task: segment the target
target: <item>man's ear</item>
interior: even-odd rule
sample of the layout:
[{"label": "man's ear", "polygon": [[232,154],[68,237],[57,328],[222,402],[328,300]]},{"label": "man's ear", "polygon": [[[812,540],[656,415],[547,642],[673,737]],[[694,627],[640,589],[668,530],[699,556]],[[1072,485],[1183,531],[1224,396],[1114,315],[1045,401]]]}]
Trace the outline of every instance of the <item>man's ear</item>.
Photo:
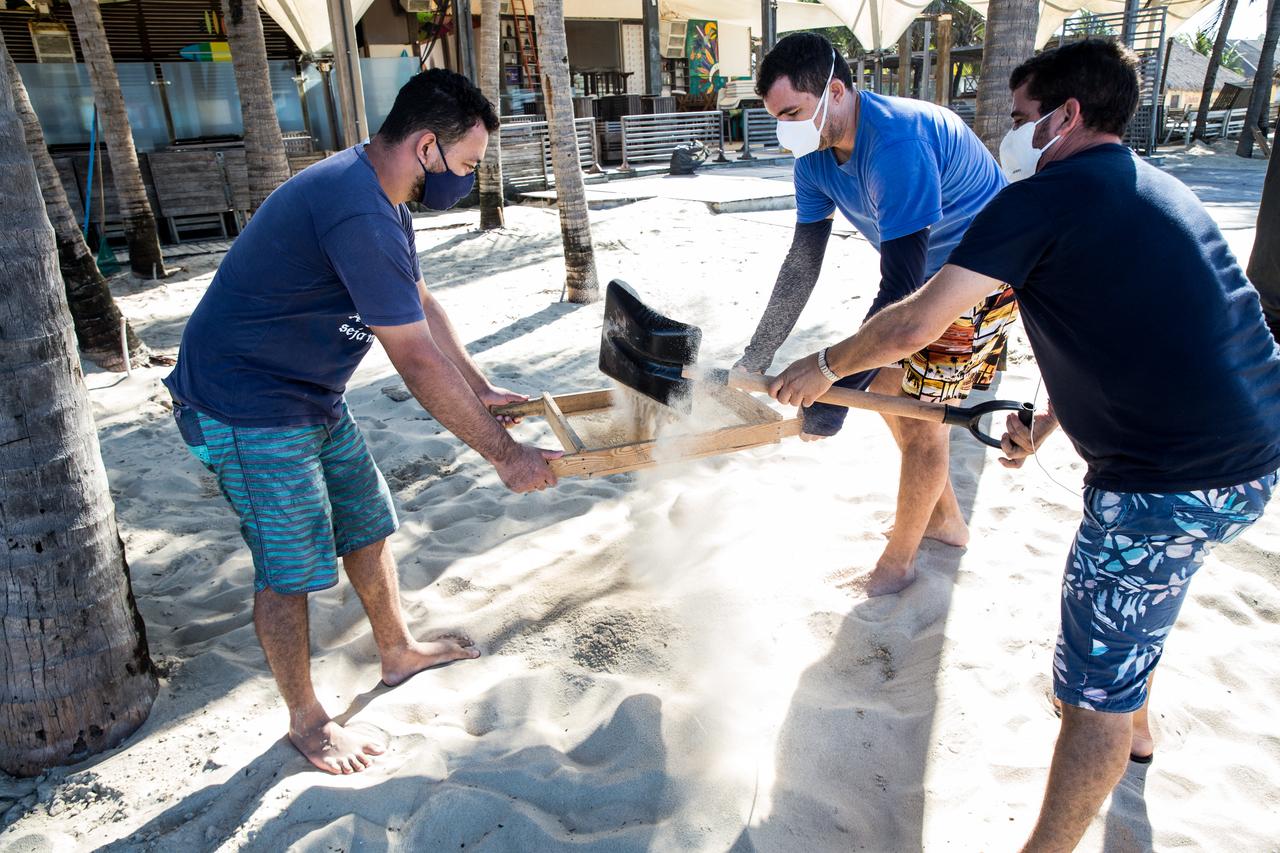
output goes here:
[{"label": "man's ear", "polygon": [[1083,121],[1082,108],[1080,102],[1074,98],[1068,98],[1062,106],[1063,124],[1060,129],[1059,133],[1071,132],[1083,126]]},{"label": "man's ear", "polygon": [[415,151],[425,159],[429,154],[429,148],[436,144],[436,137],[433,131],[428,130],[422,133],[418,138],[415,144]]}]

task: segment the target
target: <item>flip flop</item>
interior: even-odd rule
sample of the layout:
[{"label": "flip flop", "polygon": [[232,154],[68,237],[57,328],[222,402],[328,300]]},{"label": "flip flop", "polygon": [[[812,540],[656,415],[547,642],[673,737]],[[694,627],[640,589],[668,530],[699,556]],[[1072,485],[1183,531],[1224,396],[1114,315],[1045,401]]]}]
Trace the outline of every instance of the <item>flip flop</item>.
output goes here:
[{"label": "flip flop", "polygon": [[1129,759],[1133,763],[1143,765],[1147,765],[1151,764],[1154,756],[1154,752],[1145,756],[1141,756],[1131,753]]}]

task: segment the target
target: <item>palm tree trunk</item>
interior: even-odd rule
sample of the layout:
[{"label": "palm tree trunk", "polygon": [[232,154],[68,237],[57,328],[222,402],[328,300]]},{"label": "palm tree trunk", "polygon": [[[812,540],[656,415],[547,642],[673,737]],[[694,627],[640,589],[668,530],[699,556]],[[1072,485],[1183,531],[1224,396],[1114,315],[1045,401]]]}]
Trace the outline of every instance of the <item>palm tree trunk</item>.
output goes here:
[{"label": "palm tree trunk", "polygon": [[103,24],[98,0],[69,0],[103,128],[103,134],[109,155],[114,184],[130,255],[130,267],[137,276],[148,276],[166,274],[156,224],[140,169],[122,92]]},{"label": "palm tree trunk", "polygon": [[1280,40],[1280,0],[1270,0],[1268,7],[1268,17],[1258,66],[1255,76],[1245,122],[1237,148],[1237,154],[1242,157],[1251,158],[1254,145],[1253,128],[1260,128],[1266,133],[1265,124],[1269,117],[1277,45]]},{"label": "palm tree trunk", "polygon": [[290,177],[290,168],[274,103],[260,12],[254,0],[222,0],[228,42],[230,47],[242,113],[251,212],[256,210],[272,191]]},{"label": "palm tree trunk", "polygon": [[1203,139],[1206,132],[1207,118],[1216,88],[1216,79],[1231,24],[1237,4],[1237,0],[1222,0],[1223,4],[1217,31],[1204,82],[1197,114],[1197,119],[1193,133],[1193,139]]},{"label": "palm tree trunk", "polygon": [[[482,0],[479,54],[479,86],[485,97],[495,106],[495,110],[501,112],[500,81],[500,0]],[[486,154],[478,170],[479,198],[481,213],[480,226],[484,231],[504,226],[503,194],[503,181],[501,165],[501,130],[491,133]]]},{"label": "palm tree trunk", "polygon": [[598,299],[599,291],[583,176],[577,147],[562,0],[540,0],[535,7],[538,47],[559,213],[566,266],[566,291],[569,302],[588,303]]},{"label": "palm tree trunk", "polygon": [[976,95],[976,110],[974,130],[993,156],[998,156],[1000,142],[1011,126],[1009,116],[1012,109],[1012,95],[1009,85],[1012,70],[1035,53],[1035,39],[1040,13],[1040,0],[990,0],[988,10],[979,83]]},{"label": "palm tree trunk", "polygon": [[1274,336],[1280,343],[1280,125],[1278,125],[1272,144],[1272,152],[1265,179],[1257,223],[1255,239],[1248,266],[1248,277],[1260,293],[1266,318]]},{"label": "palm tree trunk", "polygon": [[87,245],[71,208],[62,182],[47,148],[40,123],[18,71],[7,51],[0,34],[0,47],[9,77],[16,111],[23,124],[26,143],[35,165],[48,217],[54,229],[62,277],[81,352],[94,363],[107,370],[119,371],[125,368],[124,355],[121,351],[121,324],[125,325],[129,360],[135,364],[143,364],[149,356],[149,350],[124,319]]},{"label": "palm tree trunk", "polygon": [[0,184],[6,188],[0,208],[0,257],[5,258],[4,296],[0,303],[0,534],[6,546],[0,549],[0,648],[0,769],[14,775],[35,775],[51,765],[76,761],[119,744],[145,721],[157,692],[157,681],[131,586],[59,272],[54,233],[42,202],[38,180],[14,103],[8,63],[0,63]]}]

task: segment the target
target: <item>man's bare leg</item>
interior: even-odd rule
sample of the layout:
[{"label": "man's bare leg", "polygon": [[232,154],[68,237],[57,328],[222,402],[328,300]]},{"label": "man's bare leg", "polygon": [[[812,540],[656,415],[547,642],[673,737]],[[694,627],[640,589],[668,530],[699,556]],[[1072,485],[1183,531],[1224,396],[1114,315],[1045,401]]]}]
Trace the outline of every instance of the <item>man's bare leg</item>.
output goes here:
[{"label": "man's bare leg", "polygon": [[387,685],[396,686],[417,673],[434,666],[458,660],[476,658],[480,653],[463,638],[445,637],[429,642],[419,642],[411,636],[400,605],[398,577],[394,558],[384,539],[343,556],[344,568],[369,618],[382,661],[382,678]]},{"label": "man's bare leg", "polygon": [[1146,700],[1141,708],[1133,714],[1132,740],[1130,750],[1131,757],[1140,759],[1150,757],[1154,751],[1154,740],[1150,728],[1148,716],[1154,673],[1148,679],[1146,690]]},{"label": "man's bare leg", "polygon": [[1036,826],[1023,849],[1024,853],[1066,853],[1073,850],[1103,803],[1123,774],[1126,767],[1133,734],[1132,714],[1104,713],[1064,704],[1060,732],[1054,751],[1047,788]]},{"label": "man's bare leg", "polygon": [[[899,486],[893,530],[888,543],[867,583],[866,591],[869,596],[893,594],[910,585],[915,579],[915,558],[921,541],[932,525],[934,534],[947,536],[950,540],[967,542],[968,531],[949,483],[949,428],[943,425],[907,418],[886,419],[902,453]],[[905,396],[901,389],[903,370],[887,368],[880,370],[870,389],[877,392]]]},{"label": "man's bare leg", "polygon": [[285,595],[266,589],[255,594],[254,621],[256,632],[290,715],[289,738],[296,748],[317,767],[328,772],[347,774],[365,769],[383,749],[380,745],[344,728],[330,718],[318,701],[311,682],[307,594]]},{"label": "man's bare leg", "polygon": [[[929,517],[923,537],[932,539],[957,547],[964,547],[969,542],[969,532],[952,485],[948,465],[945,485]],[[901,389],[903,374],[902,369],[882,369],[868,390],[891,396],[906,396]],[[882,415],[901,452],[903,446],[901,425],[909,419],[888,415]],[[885,538],[892,538],[896,526],[896,521],[884,530]]]}]

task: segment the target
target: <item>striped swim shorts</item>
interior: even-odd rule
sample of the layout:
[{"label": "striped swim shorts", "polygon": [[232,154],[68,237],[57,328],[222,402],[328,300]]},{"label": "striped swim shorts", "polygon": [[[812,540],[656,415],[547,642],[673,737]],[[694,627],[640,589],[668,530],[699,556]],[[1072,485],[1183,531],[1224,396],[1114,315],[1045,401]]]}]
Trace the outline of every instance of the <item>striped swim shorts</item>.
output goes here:
[{"label": "striped swim shorts", "polygon": [[1008,329],[1017,316],[1017,305],[1013,288],[1004,287],[990,295],[980,304],[956,320],[938,340],[901,362],[904,369],[903,390],[909,396],[928,401],[942,401],[966,398],[971,391],[987,389],[993,381],[1006,345]]},{"label": "striped swim shorts", "polygon": [[255,588],[289,595],[324,590],[337,584],[337,558],[386,538],[399,527],[389,490],[345,404],[337,424],[281,427],[232,427],[175,401],[174,416],[186,446],[217,478],[220,489],[239,518],[242,536],[250,549],[255,567]]}]

